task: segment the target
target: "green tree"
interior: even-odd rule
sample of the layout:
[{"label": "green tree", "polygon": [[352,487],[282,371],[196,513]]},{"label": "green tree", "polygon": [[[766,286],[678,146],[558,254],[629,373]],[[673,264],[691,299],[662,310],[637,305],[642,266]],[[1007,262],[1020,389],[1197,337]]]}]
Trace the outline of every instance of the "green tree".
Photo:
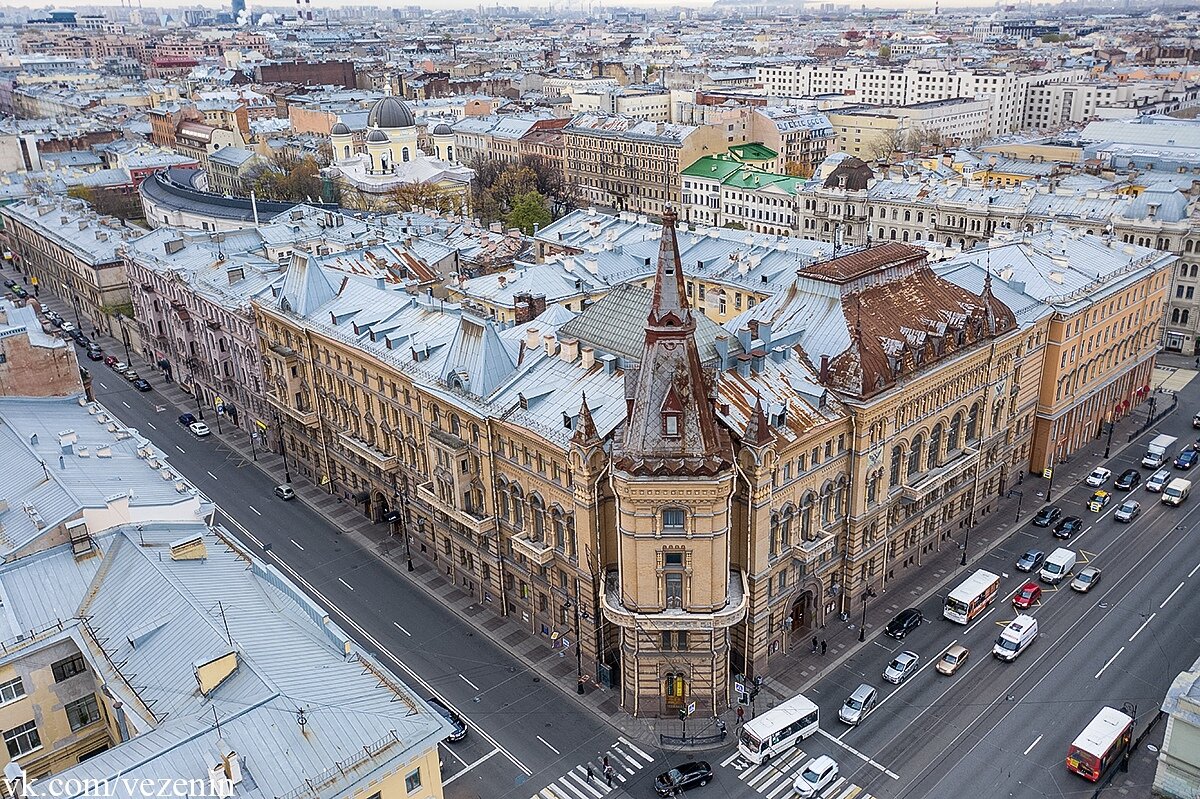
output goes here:
[{"label": "green tree", "polygon": [[531,190],[520,195],[515,198],[509,211],[504,216],[504,221],[508,227],[518,228],[527,235],[533,235],[535,225],[540,226],[545,226],[553,219],[544,197],[537,190]]}]

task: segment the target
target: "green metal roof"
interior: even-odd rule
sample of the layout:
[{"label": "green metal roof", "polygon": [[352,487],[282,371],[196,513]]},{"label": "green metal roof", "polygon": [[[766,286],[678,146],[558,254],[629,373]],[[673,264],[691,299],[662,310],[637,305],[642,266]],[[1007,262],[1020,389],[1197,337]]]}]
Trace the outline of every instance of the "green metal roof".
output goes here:
[{"label": "green metal roof", "polygon": [[803,179],[789,176],[776,174],[746,166],[731,175],[721,183],[728,186],[749,190],[765,188],[769,186],[774,186],[781,190],[794,195],[804,183]]},{"label": "green metal roof", "polygon": [[685,176],[704,178],[722,181],[732,173],[744,167],[739,161],[713,156],[704,156],[699,159],[682,171],[681,174]]},{"label": "green metal roof", "polygon": [[728,148],[729,152],[738,160],[743,162],[752,161],[771,160],[777,157],[778,153],[761,143],[755,142],[745,144],[733,145]]}]

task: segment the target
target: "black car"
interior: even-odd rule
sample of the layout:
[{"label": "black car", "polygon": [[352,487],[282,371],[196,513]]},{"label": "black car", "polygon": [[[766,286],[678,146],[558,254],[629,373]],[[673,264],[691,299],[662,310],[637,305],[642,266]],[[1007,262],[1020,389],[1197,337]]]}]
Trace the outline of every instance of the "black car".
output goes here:
[{"label": "black car", "polygon": [[893,620],[888,623],[884,630],[885,634],[897,640],[903,640],[906,635],[916,629],[924,620],[923,614],[917,609],[910,608],[900,612]]},{"label": "black car", "polygon": [[1055,527],[1054,534],[1056,538],[1068,539],[1081,530],[1083,526],[1083,522],[1082,518],[1075,516],[1067,516]]},{"label": "black car", "polygon": [[1042,508],[1033,519],[1033,525],[1041,527],[1048,527],[1055,523],[1062,515],[1062,510],[1058,507],[1049,505]]},{"label": "black car", "polygon": [[93,343],[88,346],[87,351],[87,356],[90,360],[99,361],[103,359],[103,351],[101,347]]},{"label": "black car", "polygon": [[29,295],[27,291],[23,288],[18,286],[12,289],[12,292],[18,297],[22,299],[27,299]]},{"label": "black car", "polygon": [[445,740],[449,742],[457,742],[463,740],[467,735],[467,728],[461,717],[437,698],[431,697],[428,702],[440,716],[441,715],[453,727],[452,731]]},{"label": "black car", "polygon": [[7,288],[11,289],[17,285],[15,281],[10,278],[3,281],[3,285]]},{"label": "black car", "polygon": [[660,796],[670,796],[678,791],[706,785],[714,777],[710,764],[704,760],[684,763],[672,768],[656,777],[654,783],[656,793]]},{"label": "black car", "polygon": [[150,383],[144,379],[138,378],[131,383],[139,392],[147,392],[152,390],[152,387]]},{"label": "black car", "polygon": [[1127,491],[1132,490],[1141,484],[1141,472],[1136,469],[1127,469],[1118,477],[1114,484],[1115,488]]},{"label": "black car", "polygon": [[182,426],[186,427],[195,422],[197,418],[191,413],[184,413],[178,417],[178,421]]}]

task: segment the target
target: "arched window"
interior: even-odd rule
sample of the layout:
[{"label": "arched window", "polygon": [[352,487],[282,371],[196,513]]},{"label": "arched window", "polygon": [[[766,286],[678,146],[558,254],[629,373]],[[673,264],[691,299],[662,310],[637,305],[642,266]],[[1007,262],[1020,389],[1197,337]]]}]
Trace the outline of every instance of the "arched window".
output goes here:
[{"label": "arched window", "polygon": [[531,540],[540,542],[544,540],[545,530],[545,509],[543,501],[537,493],[530,496],[530,508],[532,525]]},{"label": "arched window", "polygon": [[814,538],[812,519],[814,500],[811,492],[805,494],[801,500],[799,509],[800,519],[800,532],[802,539],[808,541]]},{"label": "arched window", "polygon": [[446,150],[446,161],[453,161],[454,157],[453,150],[453,145],[447,145]]},{"label": "arched window", "polygon": [[1181,314],[1180,323],[1183,324],[1187,324],[1189,320],[1189,313],[1190,313],[1188,309],[1184,309]]},{"label": "arched window", "polygon": [[979,425],[980,405],[977,403],[971,407],[967,418],[966,433],[966,442],[969,444],[978,440],[979,436]]},{"label": "arched window", "polygon": [[662,526],[663,532],[670,533],[683,533],[685,524],[685,513],[682,508],[672,507],[662,509],[661,514]]},{"label": "arched window", "polygon": [[769,555],[772,557],[778,556],[780,549],[779,541],[780,529],[780,517],[778,513],[772,513],[770,521]]},{"label": "arched window", "polygon": [[513,484],[510,489],[512,509],[512,522],[514,527],[518,529],[523,528],[524,520],[524,513],[523,496],[522,491],[519,485]]},{"label": "arched window", "polygon": [[450,419],[450,432],[454,435],[459,435],[460,431],[460,421],[457,414],[451,414]]},{"label": "arched window", "polygon": [[410,153],[409,148],[405,147],[402,150],[402,159],[405,163],[409,162],[410,158]]},{"label": "arched window", "polygon": [[841,519],[846,515],[848,502],[848,483],[845,476],[843,475],[838,477],[835,487],[835,518]]},{"label": "arched window", "polygon": [[351,151],[349,146],[345,146],[344,149],[344,158],[349,159],[351,155]]},{"label": "arched window", "polygon": [[1001,417],[1004,406],[1004,401],[997,401],[993,408],[991,423],[991,432],[993,435],[999,430],[1001,422]]},{"label": "arched window", "polygon": [[508,485],[502,480],[497,482],[497,488],[496,492],[499,506],[498,509],[499,514],[506,522],[510,517],[510,501]]},{"label": "arched window", "polygon": [[917,474],[920,470],[920,461],[923,441],[922,436],[919,434],[914,437],[908,456],[907,471],[907,476],[911,478]]},{"label": "arched window", "polygon": [[949,425],[946,446],[947,452],[952,452],[960,449],[960,439],[963,419],[963,415],[960,410],[953,417]]},{"label": "arched window", "polygon": [[832,484],[827,482],[821,489],[820,500],[821,521],[823,526],[832,524],[833,506],[833,491]]},{"label": "arched window", "polygon": [[943,428],[940,423],[931,430],[927,451],[926,462],[926,468],[932,470],[938,466],[941,458],[941,451]]},{"label": "arched window", "polygon": [[781,519],[780,528],[780,544],[783,551],[786,551],[791,545],[791,534],[794,511],[790,505],[784,508]]},{"label": "arched window", "polygon": [[890,473],[889,475],[890,485],[897,486],[901,484],[901,473],[903,457],[903,449],[898,445],[892,448],[890,466]]}]

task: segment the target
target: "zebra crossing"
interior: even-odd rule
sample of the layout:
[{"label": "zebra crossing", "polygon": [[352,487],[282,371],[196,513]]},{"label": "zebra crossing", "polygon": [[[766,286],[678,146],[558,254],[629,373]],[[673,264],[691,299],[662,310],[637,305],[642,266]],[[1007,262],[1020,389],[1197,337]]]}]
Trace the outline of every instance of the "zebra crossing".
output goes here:
[{"label": "zebra crossing", "polygon": [[[534,795],[529,799],[601,799],[625,784],[654,761],[653,757],[625,738],[620,736],[608,749],[593,760],[576,766]],[[608,787],[603,768],[605,755],[613,770],[612,786]],[[589,780],[587,774],[589,764],[594,776]]]},{"label": "zebra crossing", "polygon": [[[732,768],[737,772],[738,779],[754,789],[768,799],[791,798],[795,780],[803,766],[813,756],[796,747],[786,754],[762,764],[755,764],[744,758],[736,752],[720,764]],[[850,782],[840,775],[836,780],[817,794],[820,799],[876,799],[870,794],[866,793],[862,787]]]}]

